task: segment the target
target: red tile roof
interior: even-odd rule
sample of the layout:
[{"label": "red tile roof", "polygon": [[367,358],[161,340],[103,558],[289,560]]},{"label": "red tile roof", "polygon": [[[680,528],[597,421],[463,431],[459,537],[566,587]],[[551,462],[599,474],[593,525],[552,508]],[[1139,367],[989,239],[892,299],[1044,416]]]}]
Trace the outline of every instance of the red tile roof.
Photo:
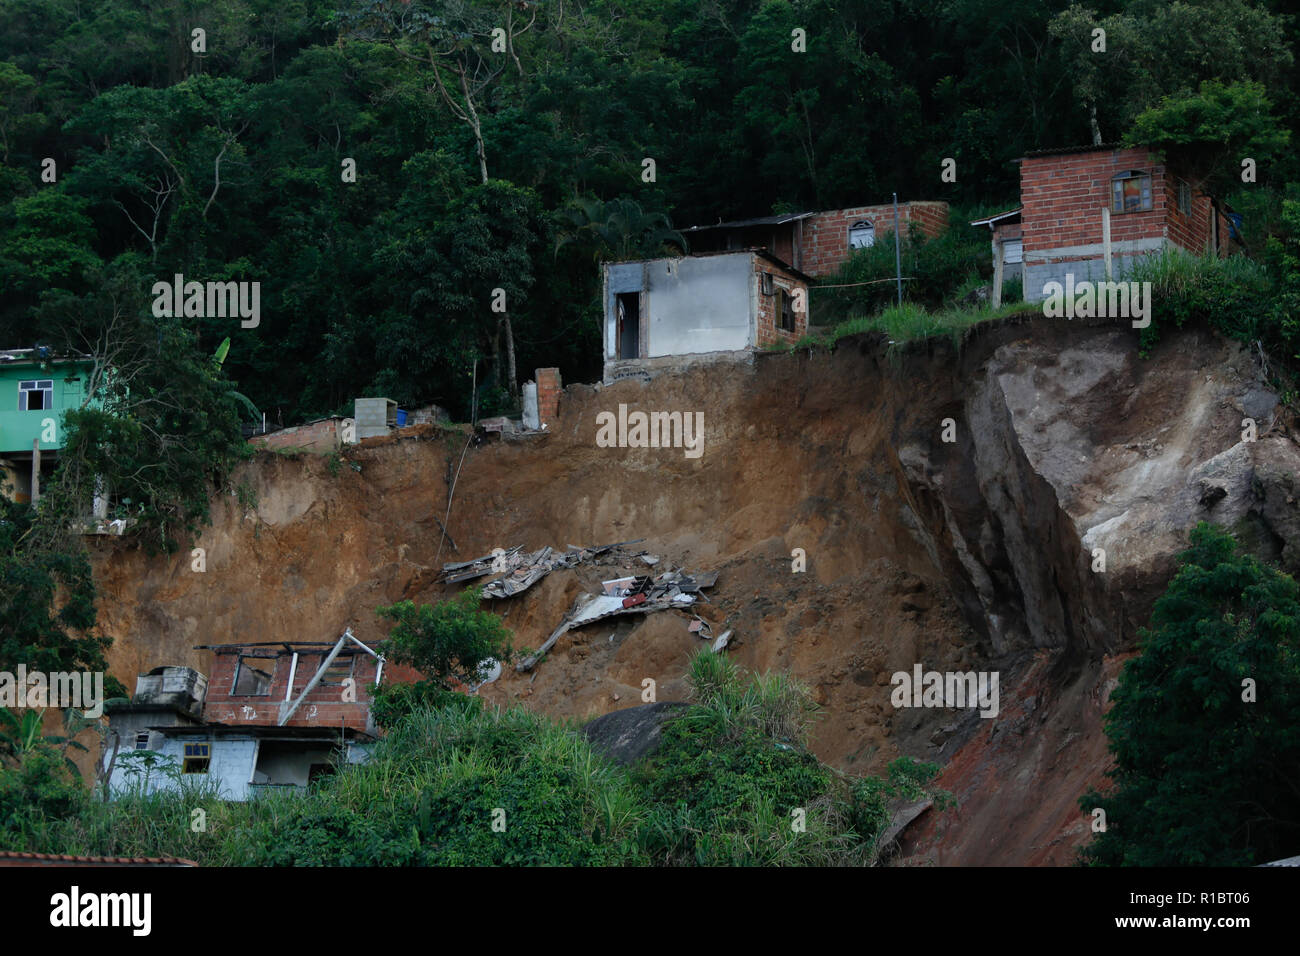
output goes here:
[{"label": "red tile roof", "polygon": [[187,859],[167,857],[125,857],[77,856],[62,854],[46,854],[27,852],[0,851],[0,867],[9,866],[187,866],[196,867],[197,863]]}]

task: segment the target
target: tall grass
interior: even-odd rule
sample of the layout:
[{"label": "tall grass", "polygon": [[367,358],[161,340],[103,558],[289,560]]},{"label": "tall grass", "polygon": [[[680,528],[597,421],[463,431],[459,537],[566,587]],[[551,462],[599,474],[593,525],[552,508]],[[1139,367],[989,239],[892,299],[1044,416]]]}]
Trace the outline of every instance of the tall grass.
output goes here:
[{"label": "tall grass", "polygon": [[1190,320],[1203,321],[1230,337],[1245,341],[1270,337],[1275,285],[1264,265],[1239,254],[1222,260],[1212,255],[1194,256],[1173,249],[1159,253],[1139,257],[1124,275],[1124,281],[1151,283],[1151,324],[1141,331],[1140,343],[1144,353],[1153,347],[1163,331],[1182,326]]},{"label": "tall grass", "polygon": [[0,846],[10,849],[93,855],[180,856],[207,865],[737,865],[864,864],[874,860],[879,829],[888,818],[889,781],[853,782],[827,769],[808,749],[809,730],[818,712],[807,689],[784,674],[749,675],[726,657],[705,651],[691,661],[688,676],[696,704],[663,727],[660,753],[629,770],[597,754],[577,727],[518,709],[484,710],[454,705],[417,707],[396,725],[362,764],[341,766],[304,792],[269,792],[243,803],[223,802],[209,785],[150,793],[145,786],[105,804],[66,777],[60,760],[35,756],[19,768],[0,768]]}]

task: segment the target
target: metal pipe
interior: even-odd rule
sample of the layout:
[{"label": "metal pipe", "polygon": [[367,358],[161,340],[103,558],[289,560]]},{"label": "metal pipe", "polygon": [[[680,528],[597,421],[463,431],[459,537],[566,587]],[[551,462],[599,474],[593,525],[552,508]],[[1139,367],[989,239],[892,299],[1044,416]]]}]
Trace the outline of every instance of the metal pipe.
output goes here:
[{"label": "metal pipe", "polygon": [[897,290],[898,304],[901,308],[902,302],[901,252],[900,237],[900,230],[899,215],[897,193],[893,193],[896,266]]}]

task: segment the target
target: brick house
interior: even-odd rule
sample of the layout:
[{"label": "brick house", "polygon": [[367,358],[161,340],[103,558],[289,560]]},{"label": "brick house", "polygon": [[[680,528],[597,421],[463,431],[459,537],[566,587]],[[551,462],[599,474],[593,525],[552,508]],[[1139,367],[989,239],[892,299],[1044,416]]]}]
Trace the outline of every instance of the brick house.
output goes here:
[{"label": "brick house", "polygon": [[647,378],[655,370],[697,360],[743,359],[765,345],[797,342],[808,328],[808,277],[765,249],[757,249],[605,264],[603,270],[604,332],[604,382],[630,377]]},{"label": "brick house", "polygon": [[[764,249],[808,276],[822,278],[835,272],[848,258],[854,249],[873,245],[877,238],[894,231],[894,205],[889,203],[817,212],[791,213],[738,221],[688,227],[682,231],[690,243],[692,252],[698,253],[752,249]],[[946,230],[948,222],[947,202],[917,201],[898,204],[899,227],[905,235],[914,224],[927,237],[934,238]]]},{"label": "brick house", "polygon": [[1025,300],[1042,301],[1045,282],[1064,282],[1068,273],[1077,281],[1104,281],[1107,225],[1113,278],[1120,279],[1138,256],[1170,249],[1227,256],[1234,224],[1178,170],[1171,167],[1147,147],[1126,147],[1109,145],[1037,151],[1020,158],[1021,208],[973,224],[990,227],[996,251],[998,242],[1013,250],[1017,232],[1022,243]]},{"label": "brick house", "polygon": [[[116,747],[102,757],[112,793],[137,790],[152,792],[200,783],[211,784],[224,799],[243,801],[269,789],[302,789],[319,774],[330,773],[338,761],[364,762],[378,733],[371,716],[369,686],[387,679],[414,680],[420,676],[408,668],[394,667],[347,631],[335,642],[273,642],[198,647],[214,654],[210,680],[187,668],[163,667],[140,677],[132,703],[109,706],[110,736],[116,735]],[[178,691],[160,694],[156,682],[174,676]],[[157,768],[170,765],[170,773]]]}]

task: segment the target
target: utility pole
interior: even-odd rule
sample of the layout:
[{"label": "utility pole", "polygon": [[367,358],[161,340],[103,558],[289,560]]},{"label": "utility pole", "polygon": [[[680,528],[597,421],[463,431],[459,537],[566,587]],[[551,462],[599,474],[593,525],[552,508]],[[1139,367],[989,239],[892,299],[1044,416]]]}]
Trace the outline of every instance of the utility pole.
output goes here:
[{"label": "utility pole", "polygon": [[897,193],[893,193],[895,250],[896,256],[896,271],[898,304],[901,308],[902,302],[901,255],[899,215]]}]

